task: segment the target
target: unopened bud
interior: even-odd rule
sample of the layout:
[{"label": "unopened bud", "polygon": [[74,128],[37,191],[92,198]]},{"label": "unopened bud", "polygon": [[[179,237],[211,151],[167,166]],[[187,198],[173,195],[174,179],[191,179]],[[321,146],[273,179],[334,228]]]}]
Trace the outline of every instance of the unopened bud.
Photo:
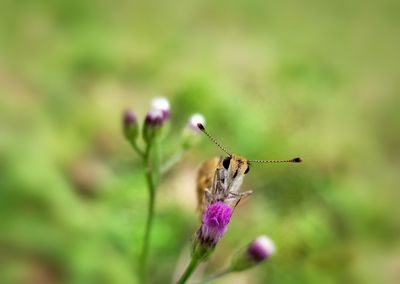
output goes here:
[{"label": "unopened bud", "polygon": [[189,117],[186,130],[184,129],[182,141],[182,145],[184,149],[187,149],[193,146],[201,139],[202,135],[199,135],[201,132],[197,125],[199,124],[199,123],[203,125],[205,124],[205,120],[204,116],[198,113],[196,113]]},{"label": "unopened bud", "polygon": [[169,118],[170,114],[170,105],[168,99],[167,99],[164,97],[157,97],[153,99],[151,103],[151,109],[161,110],[164,121]]},{"label": "unopened bud", "polygon": [[201,133],[201,132],[198,127],[198,125],[199,123],[203,125],[205,125],[205,119],[203,115],[199,113],[194,113],[189,119],[188,124],[189,128],[196,132],[197,133]]},{"label": "unopened bud", "polygon": [[136,116],[134,112],[130,110],[126,110],[123,114],[122,120],[124,135],[127,140],[132,143],[135,141],[138,135],[138,130],[139,132]]},{"label": "unopened bud", "polygon": [[243,249],[236,253],[231,264],[230,271],[239,271],[247,269],[261,263],[266,260],[275,253],[276,249],[275,245],[271,239],[266,236],[261,236],[249,244],[247,248],[243,250]]},{"label": "unopened bud", "polygon": [[165,119],[165,117],[162,111],[158,109],[152,108],[151,108],[147,114],[145,118],[145,120],[143,130],[143,136],[145,141],[148,142],[154,138],[159,132],[159,131],[164,123]]}]

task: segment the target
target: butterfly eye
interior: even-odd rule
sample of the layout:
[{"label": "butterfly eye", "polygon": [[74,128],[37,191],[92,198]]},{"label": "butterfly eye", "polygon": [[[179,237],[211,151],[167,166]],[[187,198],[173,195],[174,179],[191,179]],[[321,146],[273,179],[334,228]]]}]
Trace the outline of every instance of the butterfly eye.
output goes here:
[{"label": "butterfly eye", "polygon": [[227,156],[229,157],[226,157],[223,161],[223,167],[227,170],[229,168],[231,157]]},{"label": "butterfly eye", "polygon": [[245,174],[247,174],[249,172],[250,168],[248,165],[247,168],[244,173]]}]

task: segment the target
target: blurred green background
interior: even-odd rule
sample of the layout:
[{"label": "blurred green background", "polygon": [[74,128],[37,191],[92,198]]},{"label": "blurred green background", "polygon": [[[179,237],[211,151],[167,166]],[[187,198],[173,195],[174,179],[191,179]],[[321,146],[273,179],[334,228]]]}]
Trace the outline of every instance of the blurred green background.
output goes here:
[{"label": "blurred green background", "polygon": [[[253,189],[255,193],[237,208],[228,231],[209,263],[200,269],[209,274],[220,270],[227,264],[233,251],[261,234],[266,234],[275,240],[279,251],[271,261],[249,271],[227,277],[214,283],[400,283],[400,212],[399,207],[400,127],[400,58],[400,4],[396,0],[282,1],[241,0],[237,1],[29,1],[1,0],[0,8],[0,283],[138,283],[135,268],[143,237],[147,195],[141,162],[123,138],[120,123],[122,110],[130,107],[143,119],[152,97],[162,95],[170,99],[172,111],[171,132],[165,144],[167,154],[173,150],[190,113],[201,112],[206,118],[209,131],[231,150],[253,159],[289,158],[300,155],[306,162],[298,165],[254,165],[241,190]],[[197,168],[203,160],[223,153],[204,138],[164,179],[158,193],[156,217],[151,252],[151,283],[168,283],[184,266],[189,254],[188,244],[197,225],[194,181]]]}]

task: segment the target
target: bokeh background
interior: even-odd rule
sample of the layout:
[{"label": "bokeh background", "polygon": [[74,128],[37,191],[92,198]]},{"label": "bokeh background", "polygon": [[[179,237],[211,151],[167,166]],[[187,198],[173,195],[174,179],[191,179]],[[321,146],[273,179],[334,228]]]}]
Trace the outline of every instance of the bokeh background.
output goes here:
[{"label": "bokeh background", "polygon": [[[271,261],[249,271],[229,276],[214,283],[400,283],[399,136],[400,15],[399,2],[394,0],[282,1],[241,0],[223,1],[27,1],[1,0],[0,8],[0,283],[138,283],[135,270],[143,236],[147,198],[142,163],[123,138],[120,124],[122,110],[133,108],[141,120],[144,116],[152,97],[162,95],[171,101],[171,131],[164,148],[166,157],[176,149],[180,133],[191,113],[200,112],[206,117],[209,130],[232,151],[254,159],[304,157],[305,163],[297,165],[254,165],[246,178],[242,189],[253,189],[255,193],[238,207],[229,229],[209,263],[198,270],[206,275],[218,271],[227,265],[234,250],[261,234],[266,234],[275,240],[279,251]],[[158,191],[156,216],[151,253],[151,283],[168,283],[183,267],[188,257],[190,239],[198,224],[194,181],[197,167],[203,160],[223,153],[206,139],[185,154],[181,162],[164,178]]]}]

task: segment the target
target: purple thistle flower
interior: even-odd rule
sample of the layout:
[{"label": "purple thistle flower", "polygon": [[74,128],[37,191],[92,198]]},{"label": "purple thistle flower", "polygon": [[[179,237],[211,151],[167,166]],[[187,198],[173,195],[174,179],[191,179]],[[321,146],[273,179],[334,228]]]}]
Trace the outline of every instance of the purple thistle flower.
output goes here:
[{"label": "purple thistle flower", "polygon": [[226,231],[232,215],[233,211],[229,205],[219,201],[214,203],[208,204],[203,214],[201,227],[196,231],[192,244],[192,258],[190,263],[187,268],[178,281],[181,284],[185,283],[199,263],[206,260],[214,250],[218,242]]},{"label": "purple thistle flower", "polygon": [[202,259],[206,258],[213,250],[219,241],[226,231],[232,215],[232,209],[229,205],[222,202],[217,202],[208,205],[203,215],[202,224],[196,233],[193,245],[193,256]]},{"label": "purple thistle flower", "polygon": [[218,242],[225,232],[229,223],[232,214],[232,210],[230,206],[222,202],[218,202],[209,205],[206,210],[203,216],[201,231],[201,236],[206,240],[210,240],[211,242],[216,244]]}]

